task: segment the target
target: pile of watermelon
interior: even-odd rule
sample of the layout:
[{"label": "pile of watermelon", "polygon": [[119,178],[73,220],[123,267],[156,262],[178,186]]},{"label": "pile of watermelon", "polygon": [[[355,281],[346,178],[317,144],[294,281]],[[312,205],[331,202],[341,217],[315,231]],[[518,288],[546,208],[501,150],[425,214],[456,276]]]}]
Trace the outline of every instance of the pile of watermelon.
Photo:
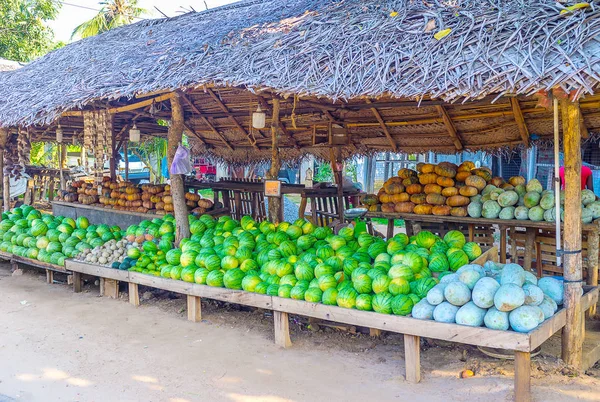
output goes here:
[{"label": "pile of watermelon", "polygon": [[458,269],[456,273],[444,276],[439,283],[430,290],[425,298],[415,305],[412,312],[413,317],[420,319],[431,320],[477,327],[484,326],[491,329],[502,330],[512,329],[517,332],[528,332],[536,328],[547,319],[553,316],[563,302],[564,283],[556,278],[545,277],[538,280],[534,274],[525,270],[517,264],[501,264],[489,261],[484,266],[469,264]]},{"label": "pile of watermelon", "polygon": [[207,214],[199,217],[189,216],[191,237],[182,241],[179,248],[173,248],[171,227],[158,219],[151,234],[146,233],[150,224],[127,229],[127,235],[136,237],[136,241],[144,240],[139,249],[131,249],[128,255],[129,270],[172,279],[293,299],[389,314],[408,315],[412,309],[438,282],[433,273],[439,278],[451,274],[483,253],[477,244],[467,242],[461,232],[451,231],[442,239],[425,230],[410,238],[401,233],[386,241],[346,226],[336,236],[329,227],[317,227],[305,220],[275,225],[267,221],[259,223],[247,216],[238,221],[225,216],[216,220]]},{"label": "pile of watermelon", "polygon": [[0,250],[8,253],[57,265],[63,266],[66,258],[73,258],[85,250],[101,246],[107,241],[120,239],[124,234],[118,226],[110,227],[106,225],[91,225],[86,217],[80,217],[76,220],[59,216],[44,214],[29,205],[23,205],[8,212],[3,213],[0,225]]}]

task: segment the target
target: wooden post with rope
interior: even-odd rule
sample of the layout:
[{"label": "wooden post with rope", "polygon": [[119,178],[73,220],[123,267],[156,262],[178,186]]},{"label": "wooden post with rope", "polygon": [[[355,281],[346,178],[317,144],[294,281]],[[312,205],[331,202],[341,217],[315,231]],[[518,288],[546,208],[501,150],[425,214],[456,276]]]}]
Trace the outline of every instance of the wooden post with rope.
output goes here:
[{"label": "wooden post with rope", "polygon": [[569,365],[577,367],[582,366],[583,318],[581,303],[582,281],[582,253],[581,188],[581,168],[582,164],[581,151],[581,117],[578,101],[571,102],[566,96],[560,100],[561,107],[563,134],[565,185],[564,230],[564,304],[566,311],[566,323],[562,335],[562,359]]},{"label": "wooden post with rope", "polygon": [[[176,222],[176,244],[179,244],[182,239],[190,236],[190,231],[188,217],[188,211],[185,198],[184,178],[182,174],[171,174],[171,192],[174,208],[174,214]],[[170,99],[171,105],[171,125],[168,131],[168,161],[170,167],[172,163],[178,147],[182,140],[185,122],[183,109],[178,95],[176,94]]]},{"label": "wooden post with rope", "polygon": [[[4,189],[5,184],[4,183],[4,151],[8,138],[8,129],[0,128],[0,151],[2,154],[0,158],[0,196],[3,197],[1,206],[0,207],[0,211],[7,211],[6,206],[10,205],[9,197],[5,198],[6,197]],[[10,192],[7,193],[10,194]]]},{"label": "wooden post with rope", "polygon": [[[272,142],[272,150],[271,167],[268,174],[268,179],[277,181],[281,167],[281,161],[279,153],[280,116],[280,101],[277,97],[273,99],[271,130]],[[283,220],[283,201],[281,197],[268,197],[268,217],[271,222],[278,223]]]}]

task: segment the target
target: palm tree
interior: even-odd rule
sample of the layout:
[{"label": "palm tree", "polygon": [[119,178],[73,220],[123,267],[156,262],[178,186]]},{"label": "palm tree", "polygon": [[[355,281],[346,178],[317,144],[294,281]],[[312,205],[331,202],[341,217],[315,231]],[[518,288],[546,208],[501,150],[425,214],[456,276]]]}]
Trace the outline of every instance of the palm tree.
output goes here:
[{"label": "palm tree", "polygon": [[146,11],[145,9],[137,6],[137,0],[106,0],[99,3],[102,7],[100,11],[96,16],[76,27],[71,36],[71,40],[75,37],[85,38],[102,33],[114,28],[132,23],[137,18],[144,14]]}]

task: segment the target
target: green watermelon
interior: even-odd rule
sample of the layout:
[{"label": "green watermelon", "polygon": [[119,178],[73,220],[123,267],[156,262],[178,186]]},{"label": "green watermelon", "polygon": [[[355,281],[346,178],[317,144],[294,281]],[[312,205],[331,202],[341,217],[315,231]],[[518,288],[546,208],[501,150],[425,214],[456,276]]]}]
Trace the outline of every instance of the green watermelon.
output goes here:
[{"label": "green watermelon", "polygon": [[392,299],[391,306],[393,314],[402,316],[406,316],[410,314],[414,305],[413,300],[409,296],[402,294],[396,296]]}]

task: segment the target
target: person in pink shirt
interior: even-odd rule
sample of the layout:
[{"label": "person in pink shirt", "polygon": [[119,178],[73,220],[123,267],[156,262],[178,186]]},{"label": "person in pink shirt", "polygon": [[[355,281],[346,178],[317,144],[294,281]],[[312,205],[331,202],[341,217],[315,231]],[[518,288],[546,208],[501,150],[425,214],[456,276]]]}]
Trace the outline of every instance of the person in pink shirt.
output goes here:
[{"label": "person in pink shirt", "polygon": [[[592,170],[586,166],[582,166],[581,173],[581,189],[588,189],[594,192]],[[564,189],[565,183],[564,170],[564,166],[561,166],[559,172],[561,184],[561,189],[565,190]]]}]

